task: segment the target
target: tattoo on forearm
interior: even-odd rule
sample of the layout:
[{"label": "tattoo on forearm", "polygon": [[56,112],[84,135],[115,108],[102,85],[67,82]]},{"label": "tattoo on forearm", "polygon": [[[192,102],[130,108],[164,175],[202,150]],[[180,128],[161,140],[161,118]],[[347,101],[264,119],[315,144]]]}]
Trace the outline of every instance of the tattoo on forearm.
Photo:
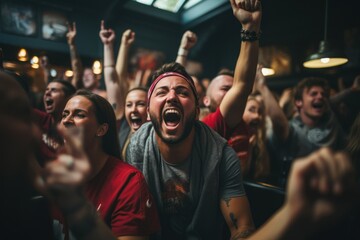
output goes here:
[{"label": "tattoo on forearm", "polygon": [[116,110],[117,104],[115,103],[113,103],[112,106],[114,110]]},{"label": "tattoo on forearm", "polygon": [[227,206],[228,208],[229,206],[229,204],[231,200],[231,198],[227,198],[222,200],[226,201],[225,202]]},{"label": "tattoo on forearm", "polygon": [[238,229],[237,223],[237,219],[236,219],[234,214],[232,213],[230,213],[230,218],[234,227],[237,229]]},{"label": "tattoo on forearm", "polygon": [[254,231],[254,229],[249,229],[238,233],[231,237],[231,240],[235,240],[243,238],[246,238],[250,236]]}]

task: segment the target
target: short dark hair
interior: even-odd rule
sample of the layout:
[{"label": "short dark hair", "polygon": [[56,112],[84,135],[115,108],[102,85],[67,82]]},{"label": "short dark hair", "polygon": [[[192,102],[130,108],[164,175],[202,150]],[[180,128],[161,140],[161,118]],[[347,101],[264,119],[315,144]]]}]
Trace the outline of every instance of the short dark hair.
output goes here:
[{"label": "short dark hair", "polygon": [[92,102],[94,106],[95,114],[97,120],[99,124],[104,124],[104,123],[108,124],[108,129],[107,133],[103,136],[102,147],[105,152],[110,155],[115,157],[120,158],[120,149],[118,141],[116,122],[116,119],[114,111],[110,103],[104,98],[96,94],[84,89],[79,89],[73,96],[82,96],[86,98]]},{"label": "short dark hair", "polygon": [[318,86],[323,88],[325,92],[325,96],[328,97],[329,97],[330,89],[327,80],[322,78],[314,77],[307,77],[309,78],[304,78],[304,79],[300,81],[294,89],[294,97],[295,101],[298,100],[302,100],[302,95],[304,91],[305,87],[309,89],[314,86]]},{"label": "short dark hair", "polygon": [[69,97],[73,95],[76,91],[76,88],[68,81],[60,79],[55,79],[50,82],[55,82],[59,83],[63,85],[63,88],[62,88],[65,94],[65,97]]},{"label": "short dark hair", "polygon": [[231,70],[226,68],[222,68],[217,74],[216,76],[224,75],[232,77],[234,77],[234,71]]},{"label": "short dark hair", "polygon": [[192,79],[190,75],[186,72],[185,68],[180,64],[175,62],[173,62],[171,63],[165,64],[153,73],[151,79],[151,83],[159,76],[164,73],[169,72],[174,72],[179,73],[189,79]]}]

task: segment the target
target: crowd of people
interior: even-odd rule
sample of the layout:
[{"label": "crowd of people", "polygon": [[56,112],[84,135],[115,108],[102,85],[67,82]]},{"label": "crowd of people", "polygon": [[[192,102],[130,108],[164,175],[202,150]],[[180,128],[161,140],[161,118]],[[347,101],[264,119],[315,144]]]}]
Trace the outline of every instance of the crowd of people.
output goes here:
[{"label": "crowd of people", "polygon": [[[105,27],[104,20],[100,24],[99,36],[104,48],[103,59],[105,89],[100,88],[99,80],[89,67],[84,69],[76,49],[76,24],[69,24],[67,37],[74,76],[71,80],[51,79],[46,75],[47,86],[43,98],[43,109],[37,109],[31,102],[28,84],[17,74],[4,70],[0,72],[1,167],[2,215],[0,230],[9,239],[29,238],[34,239],[210,239],[314,239],[336,224],[344,237],[359,234],[356,225],[360,219],[359,191],[360,121],[359,106],[353,101],[360,92],[360,77],[356,78],[352,87],[332,95],[326,79],[311,77],[303,79],[293,89],[287,90],[280,102],[267,85],[258,62],[262,9],[260,0],[230,0],[233,14],[242,28],[235,70],[223,69],[206,86],[197,76],[189,75],[186,70],[188,54],[197,42],[196,34],[187,30],[181,38],[177,57],[174,62],[165,64],[151,74],[148,84],[134,87],[129,82],[128,62],[130,49],[135,40],[135,32],[129,29],[123,32],[117,58],[114,54],[115,31]],[[286,195],[284,205],[259,228],[255,228],[249,200],[243,184],[245,180],[267,182],[284,189]],[[342,125],[350,120],[352,127],[347,129]]]}]

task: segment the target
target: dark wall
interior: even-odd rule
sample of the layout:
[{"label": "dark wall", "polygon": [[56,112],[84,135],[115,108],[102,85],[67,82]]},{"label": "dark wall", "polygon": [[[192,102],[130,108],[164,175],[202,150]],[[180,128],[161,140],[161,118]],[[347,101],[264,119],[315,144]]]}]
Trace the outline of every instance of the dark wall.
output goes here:
[{"label": "dark wall", "polygon": [[177,24],[157,19],[151,18],[145,15],[134,14],[131,10],[123,10],[115,19],[111,18],[106,21],[106,27],[113,28],[116,32],[116,43],[115,50],[117,54],[122,34],[126,29],[130,29],[135,32],[135,41],[132,47],[133,51],[138,48],[142,48],[157,51],[161,51],[165,56],[165,62],[175,61],[176,56],[182,35],[181,26]]},{"label": "dark wall", "polygon": [[50,8],[37,4],[33,4],[39,16],[37,21],[38,27],[38,35],[33,37],[28,37],[7,33],[3,31],[0,31],[0,47],[3,48],[5,60],[15,60],[17,52],[20,48],[24,48],[29,49],[30,53],[39,55],[42,52],[48,53],[50,57],[50,61],[54,64],[62,66],[70,66],[69,48],[65,39],[58,41],[46,40],[41,37],[41,25],[40,27],[41,19],[40,14],[42,10],[46,10],[48,9],[63,12],[69,17],[69,21],[75,21],[77,26],[77,33],[76,42],[79,54],[82,56],[85,65],[89,64],[91,58],[93,59],[98,58],[102,48],[99,40],[98,33],[99,24],[100,20],[100,16],[79,11],[65,11],[62,9]]}]

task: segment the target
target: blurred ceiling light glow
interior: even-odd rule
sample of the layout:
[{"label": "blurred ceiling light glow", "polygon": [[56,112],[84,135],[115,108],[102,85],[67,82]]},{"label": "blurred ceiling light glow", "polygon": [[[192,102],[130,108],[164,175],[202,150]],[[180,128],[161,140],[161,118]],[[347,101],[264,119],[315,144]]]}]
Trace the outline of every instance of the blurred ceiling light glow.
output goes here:
[{"label": "blurred ceiling light glow", "polygon": [[50,72],[51,77],[56,77],[57,75],[57,71],[55,69],[51,69]]},{"label": "blurred ceiling light glow", "polygon": [[73,71],[71,70],[66,70],[65,72],[65,76],[68,77],[73,77]]},{"label": "blurred ceiling light glow", "polygon": [[33,56],[30,61],[31,64],[39,64],[39,58],[37,56]]},{"label": "blurred ceiling light glow", "polygon": [[99,60],[95,60],[93,64],[92,69],[94,74],[101,74],[102,70],[102,68],[101,64]]},{"label": "blurred ceiling light glow", "polygon": [[23,48],[19,50],[18,55],[18,60],[21,61],[27,61],[28,59],[28,55],[26,49]]},{"label": "blurred ceiling light glow", "polygon": [[39,64],[31,64],[31,67],[35,69],[38,69],[39,68]]},{"label": "blurred ceiling light glow", "polygon": [[262,68],[261,70],[263,75],[266,76],[270,76],[275,74],[275,71],[271,68]]}]

